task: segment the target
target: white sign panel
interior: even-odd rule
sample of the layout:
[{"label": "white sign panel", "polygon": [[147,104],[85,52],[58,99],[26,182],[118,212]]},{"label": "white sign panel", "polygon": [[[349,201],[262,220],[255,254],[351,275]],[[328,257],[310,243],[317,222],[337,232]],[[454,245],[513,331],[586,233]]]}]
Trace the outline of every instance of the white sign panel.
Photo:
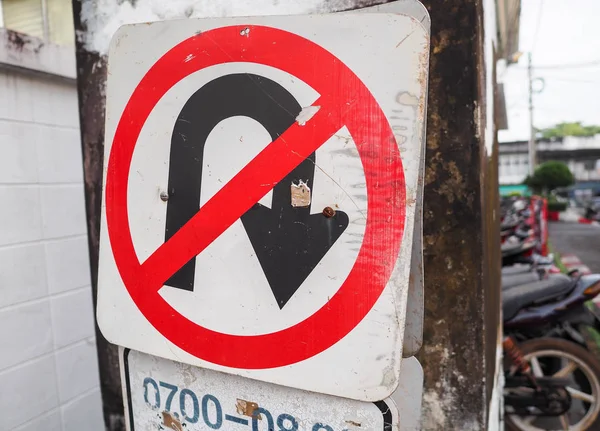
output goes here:
[{"label": "white sign panel", "polygon": [[395,403],[390,399],[373,403],[353,400],[298,390],[196,367],[156,357],[127,349],[121,349],[121,367],[128,431],[165,429],[179,431],[241,431],[246,430],[259,431],[391,431],[398,430],[398,413]]},{"label": "white sign panel", "polygon": [[[422,148],[421,166],[419,170],[413,240],[413,244],[407,301],[403,348],[403,357],[408,358],[413,356],[420,350],[423,340],[424,302],[424,281],[422,237],[423,190],[425,161],[425,144]],[[418,20],[430,35],[430,18],[426,8],[418,0],[398,0],[349,12],[351,13],[364,12],[369,13],[374,12],[397,13],[409,15]],[[394,116],[412,126],[420,122],[419,115],[423,115],[419,99],[407,97],[405,93],[398,98],[399,106],[393,111]],[[425,127],[422,127],[423,140],[425,143]],[[402,127],[400,124],[395,127]]]},{"label": "white sign panel", "polygon": [[[420,22],[408,15],[379,12],[305,16],[188,20],[124,26],[112,41],[108,67],[104,189],[98,289],[98,323],[105,337],[111,342],[172,360],[301,389],[367,401],[386,399],[398,385],[422,155],[429,35]],[[410,122],[396,113],[409,104],[416,114]]]},{"label": "white sign panel", "polygon": [[414,357],[403,359],[401,369],[399,386],[390,398],[395,402],[399,412],[400,422],[400,431],[421,431],[421,413],[424,375],[422,367],[418,360]]}]

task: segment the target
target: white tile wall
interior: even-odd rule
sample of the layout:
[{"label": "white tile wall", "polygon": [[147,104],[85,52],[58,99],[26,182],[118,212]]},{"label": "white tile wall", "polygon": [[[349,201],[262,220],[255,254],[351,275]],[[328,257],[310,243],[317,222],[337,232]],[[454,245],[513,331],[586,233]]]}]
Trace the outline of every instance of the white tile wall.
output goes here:
[{"label": "white tile wall", "polygon": [[6,430],[10,430],[43,414],[58,406],[58,395],[54,356],[48,355],[17,367],[0,372],[0,412],[2,412],[2,427]]},{"label": "white tile wall", "polygon": [[0,311],[3,307],[40,298],[48,294],[45,263],[45,253],[44,245],[40,243],[30,243],[32,244],[0,247]]},{"label": "white tile wall", "polygon": [[2,416],[0,430],[25,431],[104,431],[102,416],[94,328],[86,229],[81,152],[78,124],[76,84],[0,69],[0,412]]},{"label": "white tile wall", "polygon": [[42,223],[39,188],[36,186],[22,186],[18,185],[12,186],[0,184],[0,200],[1,204],[0,219],[0,246],[4,245],[21,243],[38,240],[42,238]]},{"label": "white tile wall", "polygon": [[98,366],[95,339],[90,338],[58,351],[56,355],[57,377],[60,403],[65,403],[99,386]]},{"label": "white tile wall", "polygon": [[99,390],[95,390],[62,406],[63,431],[104,431],[104,426],[102,421],[101,398]]},{"label": "white tile wall", "polygon": [[40,188],[43,228],[43,234],[46,239],[78,235],[86,234],[85,215],[84,192],[82,184],[70,184],[68,185],[46,186]]},{"label": "white tile wall", "polygon": [[81,164],[72,163],[73,157],[81,158],[81,147],[80,134],[79,130],[64,128],[48,129],[45,134],[41,135],[36,141],[37,156],[39,161],[39,181],[42,183],[71,183],[82,184],[83,180],[83,168]]},{"label": "white tile wall", "polygon": [[90,287],[85,287],[64,293],[51,297],[52,326],[54,331],[54,340],[56,348],[60,348],[76,342],[94,336],[93,307]]},{"label": "white tile wall", "polygon": [[0,356],[0,371],[5,369],[53,351],[53,339],[49,300],[46,298],[42,300],[0,310],[0,344],[2,352]]},{"label": "white tile wall", "polygon": [[30,127],[25,124],[11,123],[4,121],[0,121],[0,141],[1,145],[0,170],[0,184],[5,183],[35,183],[38,179],[38,175],[36,159],[36,143],[39,130],[37,127]]},{"label": "white tile wall", "polygon": [[0,118],[16,121],[20,121],[33,122],[33,102],[35,91],[31,84],[31,78],[16,72],[10,72],[2,71],[0,74],[0,88],[2,91],[2,103],[0,103]]},{"label": "white tile wall", "polygon": [[45,244],[46,268],[48,287],[50,294],[62,292],[90,284],[88,244],[86,236],[73,237],[75,238],[51,240]]},{"label": "white tile wall", "polygon": [[47,80],[33,79],[27,85],[29,91],[33,90],[36,98],[32,104],[32,121],[39,124],[48,124],[57,127],[68,127],[76,130],[79,126],[78,97],[73,84],[59,82]]},{"label": "white tile wall", "polygon": [[60,431],[62,428],[61,413],[59,408],[56,409],[37,417],[30,421],[18,427],[13,429],[13,431]]}]

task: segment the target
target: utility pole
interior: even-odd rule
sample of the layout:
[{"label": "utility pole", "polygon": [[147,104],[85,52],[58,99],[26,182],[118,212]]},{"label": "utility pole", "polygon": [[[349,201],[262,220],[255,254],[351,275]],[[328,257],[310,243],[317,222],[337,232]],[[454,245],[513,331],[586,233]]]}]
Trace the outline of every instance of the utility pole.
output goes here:
[{"label": "utility pole", "polygon": [[536,134],[533,121],[533,93],[532,60],[532,56],[530,51],[528,54],[528,81],[529,101],[529,105],[528,107],[529,111],[530,133],[528,146],[529,164],[529,175],[533,175],[535,170],[536,162]]}]

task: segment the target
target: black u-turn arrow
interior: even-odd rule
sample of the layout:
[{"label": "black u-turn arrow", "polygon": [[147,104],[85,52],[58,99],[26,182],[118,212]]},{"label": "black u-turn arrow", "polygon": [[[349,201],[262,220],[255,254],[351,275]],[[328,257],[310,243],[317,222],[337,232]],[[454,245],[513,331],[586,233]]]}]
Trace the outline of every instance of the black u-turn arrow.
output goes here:
[{"label": "black u-turn arrow", "polygon": [[[168,186],[169,198],[167,205],[165,241],[170,238],[199,211],[204,150],[208,136],[216,125],[225,119],[236,116],[246,116],[260,123],[274,140],[292,125],[302,108],[291,94],[279,84],[267,78],[251,74],[232,74],[217,78],[196,91],[185,104],[176,121],[171,138],[170,161]],[[291,185],[304,181],[313,188],[316,157],[314,153],[274,187],[272,209],[257,203],[240,218],[280,309],[285,305],[347,227],[349,220],[344,212],[338,211],[330,219],[321,214],[310,215],[310,207],[291,207]],[[190,291],[194,289],[195,261],[194,257],[167,281],[166,285]]]}]

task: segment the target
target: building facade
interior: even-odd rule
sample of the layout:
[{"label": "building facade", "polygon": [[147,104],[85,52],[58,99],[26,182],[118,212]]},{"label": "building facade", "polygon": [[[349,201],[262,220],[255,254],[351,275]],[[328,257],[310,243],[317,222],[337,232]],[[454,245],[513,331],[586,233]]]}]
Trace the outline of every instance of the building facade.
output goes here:
[{"label": "building facade", "polygon": [[[600,181],[600,134],[589,137],[570,136],[549,140],[540,140],[536,143],[538,163],[553,160],[565,162],[578,182]],[[504,185],[522,184],[529,172],[528,157],[528,143],[523,141],[499,143],[499,184]]]}]

